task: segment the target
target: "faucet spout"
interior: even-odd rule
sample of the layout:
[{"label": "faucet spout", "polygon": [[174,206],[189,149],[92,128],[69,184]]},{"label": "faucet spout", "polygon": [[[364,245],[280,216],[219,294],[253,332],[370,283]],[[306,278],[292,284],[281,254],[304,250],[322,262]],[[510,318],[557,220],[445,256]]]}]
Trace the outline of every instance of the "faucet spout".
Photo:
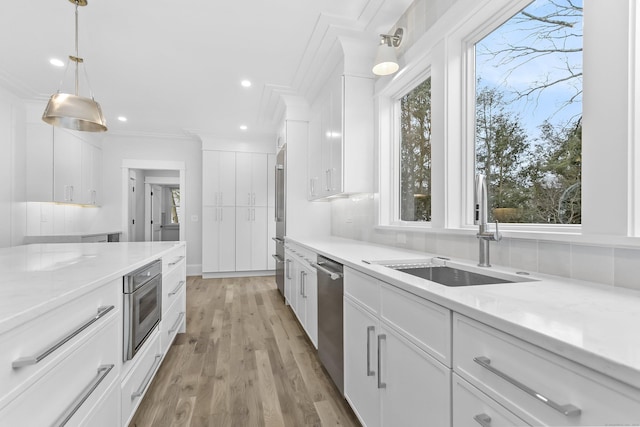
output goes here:
[{"label": "faucet spout", "polygon": [[498,220],[495,221],[495,232],[490,232],[488,228],[488,190],[485,176],[479,173],[475,178],[474,207],[474,224],[479,226],[478,232],[476,235],[479,240],[479,261],[478,266],[485,267],[490,267],[490,250],[489,241],[500,241],[503,236],[499,233]]}]

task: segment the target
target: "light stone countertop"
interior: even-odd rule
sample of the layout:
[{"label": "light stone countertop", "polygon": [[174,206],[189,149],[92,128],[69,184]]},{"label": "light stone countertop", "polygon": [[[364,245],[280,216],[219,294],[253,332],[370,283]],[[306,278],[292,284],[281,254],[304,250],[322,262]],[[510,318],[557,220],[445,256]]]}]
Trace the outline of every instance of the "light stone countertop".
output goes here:
[{"label": "light stone countertop", "polygon": [[185,244],[184,242],[122,242],[120,243],[76,243],[34,244],[0,249],[0,334],[18,326],[56,307],[163,256],[172,249]]},{"label": "light stone countertop", "polygon": [[[362,261],[381,261],[426,259],[437,255],[340,238],[286,238],[287,242],[295,243],[359,271],[472,318],[640,389],[640,292],[633,290],[535,273],[526,276],[536,281],[502,284],[459,287],[448,287],[376,264],[368,264]],[[514,274],[518,270],[492,267],[483,270],[484,274],[501,273]],[[451,258],[451,262],[477,268],[472,261]]]}]

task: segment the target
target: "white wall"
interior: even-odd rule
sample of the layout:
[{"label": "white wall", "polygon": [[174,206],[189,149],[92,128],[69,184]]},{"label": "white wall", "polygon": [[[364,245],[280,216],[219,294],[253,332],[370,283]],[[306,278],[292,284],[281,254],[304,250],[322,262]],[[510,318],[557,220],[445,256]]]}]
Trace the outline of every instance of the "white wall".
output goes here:
[{"label": "white wall", "polygon": [[[202,212],[202,175],[201,142],[195,139],[187,138],[168,138],[148,136],[127,136],[107,134],[103,144],[103,153],[104,193],[103,206],[97,219],[100,228],[121,230],[122,226],[121,222],[122,216],[122,166],[124,160],[148,160],[168,162],[185,162],[185,181],[186,191],[184,197],[186,203],[184,207],[185,217],[184,226],[187,245],[187,271],[189,275],[200,274],[201,268],[202,253],[201,249],[202,241],[201,237],[202,231],[200,219]],[[144,178],[139,179],[137,184],[140,189],[144,189]]]},{"label": "white wall", "polygon": [[26,191],[26,143],[26,109],[23,102],[0,87],[0,183],[0,211],[2,215],[0,222],[0,248],[22,244],[26,228],[26,205],[25,201]]}]

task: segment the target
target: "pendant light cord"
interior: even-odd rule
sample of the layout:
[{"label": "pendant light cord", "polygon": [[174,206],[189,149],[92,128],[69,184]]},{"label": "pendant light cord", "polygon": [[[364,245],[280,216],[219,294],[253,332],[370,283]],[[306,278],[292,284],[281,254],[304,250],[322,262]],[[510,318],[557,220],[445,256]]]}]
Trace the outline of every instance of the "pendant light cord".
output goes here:
[{"label": "pendant light cord", "polygon": [[79,46],[78,39],[78,11],[79,1],[77,0],[75,2],[75,53],[76,58],[75,63],[76,61],[75,70],[75,95],[78,96],[79,94],[79,51],[78,44]]}]

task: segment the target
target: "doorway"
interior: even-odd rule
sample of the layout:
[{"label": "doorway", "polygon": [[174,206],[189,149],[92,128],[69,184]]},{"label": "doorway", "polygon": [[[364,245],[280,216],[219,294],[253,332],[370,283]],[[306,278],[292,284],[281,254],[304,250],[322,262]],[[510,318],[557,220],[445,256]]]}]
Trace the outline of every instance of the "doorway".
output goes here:
[{"label": "doorway", "polygon": [[186,217],[185,192],[185,173],[184,162],[140,160],[130,160],[124,159],[122,167],[123,171],[122,228],[124,230],[123,241],[172,241],[177,240],[184,241],[186,237],[185,228],[183,222]]}]

